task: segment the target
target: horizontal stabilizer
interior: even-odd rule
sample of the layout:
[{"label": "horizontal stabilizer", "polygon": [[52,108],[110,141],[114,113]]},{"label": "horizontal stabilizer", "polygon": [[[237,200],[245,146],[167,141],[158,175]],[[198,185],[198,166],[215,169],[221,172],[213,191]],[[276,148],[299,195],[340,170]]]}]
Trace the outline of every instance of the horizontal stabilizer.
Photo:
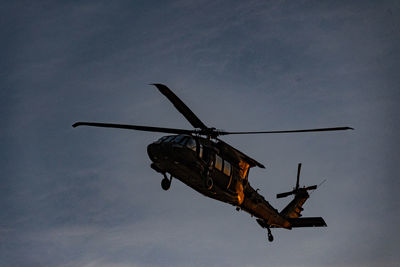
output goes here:
[{"label": "horizontal stabilizer", "polygon": [[321,217],[304,217],[302,218],[288,218],[288,220],[293,228],[302,227],[326,227],[327,225],[323,218]]}]

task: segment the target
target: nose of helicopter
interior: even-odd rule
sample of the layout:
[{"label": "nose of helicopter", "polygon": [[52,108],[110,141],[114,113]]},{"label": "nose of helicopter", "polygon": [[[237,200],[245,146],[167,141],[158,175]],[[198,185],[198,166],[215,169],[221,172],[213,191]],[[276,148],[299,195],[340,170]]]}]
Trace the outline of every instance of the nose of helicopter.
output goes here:
[{"label": "nose of helicopter", "polygon": [[164,157],[162,152],[161,145],[159,144],[152,143],[147,146],[147,151],[148,155],[152,162],[157,162],[162,158]]},{"label": "nose of helicopter", "polygon": [[163,137],[147,146],[147,152],[149,157],[154,164],[161,166],[161,165],[166,166],[172,163],[177,164],[184,162],[193,161],[195,157],[196,149],[196,142],[191,136],[181,135],[175,136],[167,136]]},{"label": "nose of helicopter", "polygon": [[156,143],[149,144],[147,147],[147,152],[150,159],[155,163],[156,163],[167,160],[172,158],[173,154],[173,148],[171,144],[165,143],[160,143],[154,142]]},{"label": "nose of helicopter", "polygon": [[156,171],[160,173],[165,173],[167,172],[166,165],[168,161],[169,156],[168,153],[169,148],[165,146],[168,144],[162,144],[156,142],[149,144],[147,147],[147,152],[149,157],[152,162],[150,166]]}]

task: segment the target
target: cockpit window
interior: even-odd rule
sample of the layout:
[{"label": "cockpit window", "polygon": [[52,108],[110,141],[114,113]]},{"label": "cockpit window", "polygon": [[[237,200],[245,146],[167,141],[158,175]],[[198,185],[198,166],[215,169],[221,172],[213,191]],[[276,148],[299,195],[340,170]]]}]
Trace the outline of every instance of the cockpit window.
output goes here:
[{"label": "cockpit window", "polygon": [[179,143],[183,146],[185,146],[186,143],[188,139],[188,137],[184,137],[184,139],[183,137]]},{"label": "cockpit window", "polygon": [[165,136],[161,137],[158,141],[157,139],[156,143],[160,143],[164,141],[167,137],[168,136]]},{"label": "cockpit window", "polygon": [[180,143],[184,138],[184,136],[180,135],[178,136],[174,139],[174,143]]},{"label": "cockpit window", "polygon": [[176,136],[169,136],[164,140],[162,141],[164,142],[168,142],[172,141],[175,137]]},{"label": "cockpit window", "polygon": [[156,143],[170,143],[172,142],[176,144],[181,144],[179,145],[185,146],[190,149],[196,152],[196,141],[191,136],[183,135],[173,135],[171,136],[164,136],[159,139]]},{"label": "cockpit window", "polygon": [[186,142],[186,147],[187,147],[192,150],[195,151],[196,151],[196,143],[194,139],[190,137],[189,136],[187,143]]}]

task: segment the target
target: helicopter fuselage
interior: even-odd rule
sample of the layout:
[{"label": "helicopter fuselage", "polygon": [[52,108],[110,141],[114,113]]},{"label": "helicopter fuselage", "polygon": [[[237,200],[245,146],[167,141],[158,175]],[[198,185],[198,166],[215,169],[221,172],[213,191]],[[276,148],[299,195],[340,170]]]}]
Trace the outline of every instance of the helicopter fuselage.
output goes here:
[{"label": "helicopter fuselage", "polygon": [[282,227],[290,229],[290,223],[275,209],[255,190],[250,185],[248,181],[249,165],[242,161],[239,161],[227,153],[223,154],[217,143],[205,138],[185,135],[174,135],[163,137],[148,146],[147,151],[152,162],[151,167],[165,176],[167,173],[205,196],[236,206],[238,210],[241,209],[262,220],[272,227]]}]

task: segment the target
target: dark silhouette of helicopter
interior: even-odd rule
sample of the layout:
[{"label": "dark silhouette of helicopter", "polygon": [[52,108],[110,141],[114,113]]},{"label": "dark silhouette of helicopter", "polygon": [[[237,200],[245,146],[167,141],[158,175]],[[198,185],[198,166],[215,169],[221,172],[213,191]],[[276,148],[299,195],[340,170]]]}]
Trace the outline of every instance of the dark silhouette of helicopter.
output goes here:
[{"label": "dark silhouette of helicopter", "polygon": [[[195,190],[208,197],[236,206],[237,211],[243,210],[256,217],[259,225],[268,231],[268,241],[274,241],[270,228],[280,228],[291,229],[297,227],[318,227],[327,226],[322,217],[314,217],[300,218],[303,204],[309,197],[308,191],[316,189],[317,185],[306,187],[299,187],[301,164],[298,165],[297,179],[295,188],[288,192],[277,194],[277,198],[287,197],[294,194],[294,199],[280,212],[274,208],[249,184],[248,177],[250,168],[255,167],[265,168],[265,166],[218,138],[223,135],[244,134],[290,133],[307,132],[337,131],[354,129],[350,127],[341,127],[297,130],[245,132],[228,132],[208,127],[164,84],[153,84],[175,107],[191,124],[195,129],[191,130],[145,126],[90,122],[76,122],[72,127],[83,126],[89,126],[115,128],[153,132],[169,133],[174,135],[164,136],[147,147],[148,154],[152,162],[150,167],[164,176],[160,184],[164,190],[169,190],[173,176]],[[170,174],[169,179],[166,173]]]}]

